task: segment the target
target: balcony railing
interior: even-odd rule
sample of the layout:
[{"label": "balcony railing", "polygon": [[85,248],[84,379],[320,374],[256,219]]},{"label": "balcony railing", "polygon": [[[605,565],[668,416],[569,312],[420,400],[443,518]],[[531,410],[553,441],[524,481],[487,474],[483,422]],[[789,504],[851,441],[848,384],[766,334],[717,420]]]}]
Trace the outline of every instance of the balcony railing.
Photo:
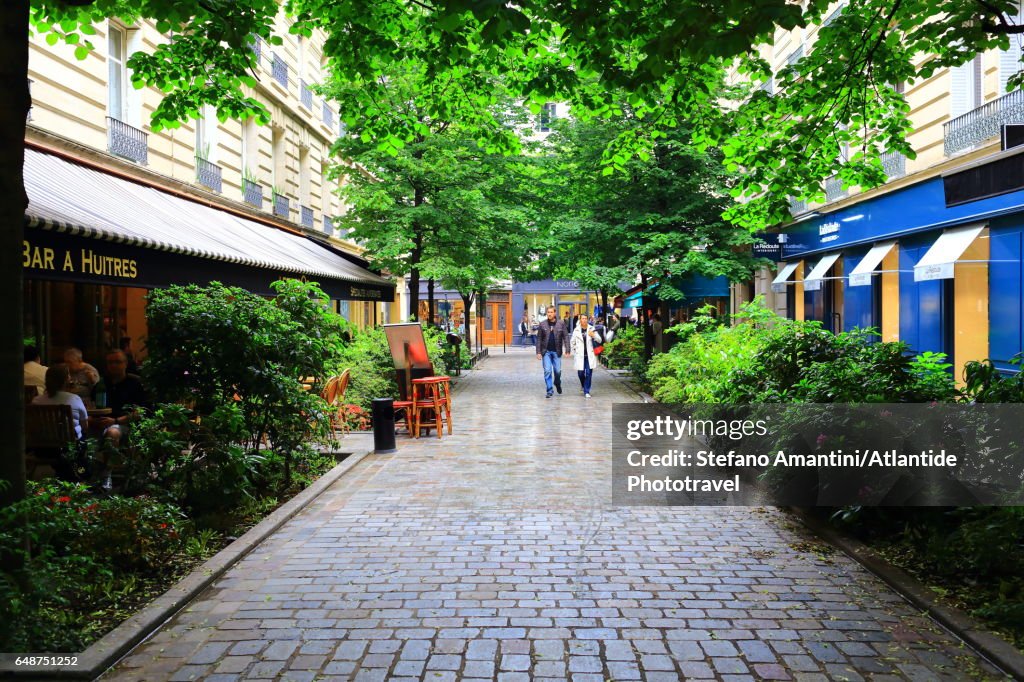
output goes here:
[{"label": "balcony railing", "polygon": [[946,157],[971,148],[984,141],[999,135],[1001,125],[1008,123],[1024,123],[1024,91],[1016,90],[953,119],[944,124],[944,148]]},{"label": "balcony railing", "polygon": [[263,44],[263,40],[260,36],[252,35],[249,40],[249,47],[255,57],[256,64],[258,65],[261,61]]},{"label": "balcony railing", "polygon": [[323,229],[326,234],[332,234],[334,229],[332,220],[329,216],[325,215],[323,217]]},{"label": "balcony railing", "polygon": [[243,179],[243,194],[245,202],[262,210],[263,198],[263,189],[262,185],[247,179]]},{"label": "balcony railing", "polygon": [[847,194],[847,190],[843,188],[842,181],[838,175],[833,175],[826,179],[825,184],[825,189],[826,201],[829,202],[845,197]]},{"label": "balcony railing", "polygon": [[322,107],[322,119],[325,125],[329,128],[334,128],[334,113],[326,101],[324,101]]},{"label": "balcony railing", "polygon": [[761,90],[765,92],[769,95],[773,95],[774,91],[773,82],[773,77],[769,77],[766,81],[762,82],[759,87]]},{"label": "balcony railing", "polygon": [[32,102],[31,95],[33,80],[31,79],[27,79],[27,82],[29,94],[29,106],[28,111],[26,117],[26,121],[31,121],[32,115]]},{"label": "balcony railing", "polygon": [[108,134],[108,148],[111,153],[144,166],[148,163],[148,134],[115,118],[107,116]]},{"label": "balcony railing", "polygon": [[889,152],[881,155],[881,161],[883,168],[886,174],[889,179],[901,177],[906,174],[906,158],[903,154],[896,152]]},{"label": "balcony railing", "polygon": [[828,26],[834,22],[841,14],[844,8],[844,4],[840,4],[835,10],[828,15],[822,23],[822,27]]},{"label": "balcony railing", "polygon": [[285,219],[290,219],[290,206],[288,197],[286,196],[275,193],[273,197],[274,205],[274,214]]},{"label": "balcony railing", "polygon": [[276,53],[273,55],[272,70],[272,75],[273,79],[286,89],[289,87],[289,69],[288,65],[282,57]]},{"label": "balcony railing", "polygon": [[222,191],[222,167],[200,157],[196,157],[196,161],[197,179],[200,184],[218,193]]},{"label": "balcony railing", "polygon": [[788,66],[792,66],[796,64],[799,60],[803,58],[804,54],[804,48],[802,44],[793,51],[788,55],[786,61]]},{"label": "balcony railing", "polygon": [[790,197],[789,200],[789,211],[794,216],[798,215],[807,211],[808,206],[806,201],[797,199]]},{"label": "balcony railing", "polygon": [[306,227],[313,228],[314,222],[314,214],[312,208],[305,206],[301,206],[301,224]]}]

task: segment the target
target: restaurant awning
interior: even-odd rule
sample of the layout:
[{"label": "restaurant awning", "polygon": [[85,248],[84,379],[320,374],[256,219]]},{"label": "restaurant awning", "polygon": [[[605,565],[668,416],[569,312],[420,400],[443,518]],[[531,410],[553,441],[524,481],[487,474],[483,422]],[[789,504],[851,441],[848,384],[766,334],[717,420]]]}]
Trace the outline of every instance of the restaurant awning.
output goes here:
[{"label": "restaurant awning", "polygon": [[871,276],[878,268],[884,259],[896,244],[896,241],[886,241],[873,246],[864,257],[849,274],[849,286],[862,286],[871,284]]},{"label": "restaurant awning", "polygon": [[785,263],[779,271],[771,286],[773,292],[778,293],[785,292],[786,282],[791,278],[793,274],[800,265],[800,261]]},{"label": "restaurant awning", "polygon": [[830,269],[840,257],[839,252],[824,255],[811,270],[804,280],[804,287],[805,291],[815,291],[821,289],[821,283]]},{"label": "restaurant awning", "polygon": [[955,228],[944,231],[932,246],[914,267],[914,281],[922,281],[944,279],[951,279],[954,275],[954,264],[964,253],[971,244],[985,228],[985,224],[968,226]]},{"label": "restaurant awning", "polygon": [[269,282],[284,276],[317,281],[332,298],[389,301],[394,299],[394,284],[304,236],[266,224],[30,148],[25,156],[25,184],[28,195],[25,265],[28,277],[98,282],[150,288],[190,282],[203,283],[215,280],[269,294]]}]

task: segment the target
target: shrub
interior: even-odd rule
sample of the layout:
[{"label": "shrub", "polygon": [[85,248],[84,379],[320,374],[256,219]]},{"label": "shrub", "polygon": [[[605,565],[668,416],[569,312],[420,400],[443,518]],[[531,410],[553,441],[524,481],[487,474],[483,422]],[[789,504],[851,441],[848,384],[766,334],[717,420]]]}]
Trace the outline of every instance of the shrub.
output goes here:
[{"label": "shrub", "polygon": [[129,571],[137,575],[157,575],[166,569],[166,563],[180,548],[190,529],[179,508],[147,498],[94,498],[84,485],[52,481],[30,482],[25,498],[0,510],[0,554],[15,558],[20,568],[0,572],[0,602],[6,605],[6,617],[0,620],[0,649],[7,651],[76,651],[82,648],[92,612],[104,606],[105,592],[99,587],[125,581]]},{"label": "shrub", "polygon": [[612,341],[604,345],[604,350],[601,357],[604,364],[610,369],[628,369],[633,358],[643,357],[643,337],[642,330],[632,325],[622,325]]},{"label": "shrub", "polygon": [[231,403],[238,406],[244,438],[241,446],[248,451],[258,450],[267,438],[271,447],[282,455],[286,483],[290,477],[291,453],[309,438],[326,439],[327,433],[319,384],[305,391],[301,379],[314,376],[321,382],[327,374],[328,361],[343,345],[344,322],[329,310],[329,298],[314,285],[292,280],[279,280],[272,285],[278,295],[271,301],[236,287],[226,287],[216,282],[206,287],[176,286],[151,292],[146,312],[150,333],[146,344],[149,355],[143,370],[151,391],[163,400],[192,404],[199,415],[207,418]]}]

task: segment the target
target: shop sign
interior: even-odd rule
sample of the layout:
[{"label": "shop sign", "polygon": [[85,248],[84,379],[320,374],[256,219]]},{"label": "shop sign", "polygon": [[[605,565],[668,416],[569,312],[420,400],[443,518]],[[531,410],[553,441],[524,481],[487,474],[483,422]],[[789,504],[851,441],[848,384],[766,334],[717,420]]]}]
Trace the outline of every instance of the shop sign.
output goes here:
[{"label": "shop sign", "polygon": [[954,262],[948,263],[943,263],[923,266],[914,268],[914,281],[928,281],[954,278]]},{"label": "shop sign", "polygon": [[138,269],[136,260],[132,258],[112,256],[101,253],[91,248],[56,248],[34,244],[26,238],[23,242],[23,266],[26,271],[38,271],[44,273],[59,273],[67,277],[83,276],[109,279],[132,280],[137,279]]},{"label": "shop sign", "polygon": [[866,286],[871,284],[871,279],[872,273],[859,273],[849,275],[849,286]]}]

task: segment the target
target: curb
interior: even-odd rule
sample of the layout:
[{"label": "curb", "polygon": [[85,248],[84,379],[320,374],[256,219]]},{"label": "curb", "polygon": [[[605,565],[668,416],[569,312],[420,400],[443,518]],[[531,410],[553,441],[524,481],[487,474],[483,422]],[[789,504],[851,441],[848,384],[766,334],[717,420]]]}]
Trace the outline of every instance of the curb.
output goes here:
[{"label": "curb", "polygon": [[76,666],[15,666],[13,657],[0,663],[0,677],[7,678],[46,680],[61,679],[94,679],[111,667],[180,611],[194,598],[262,542],[306,507],[372,451],[352,454],[308,487],[286,502],[240,537],[183,578],[169,589],[82,652],[75,654],[50,654],[51,657],[74,657],[78,661]]},{"label": "curb", "polygon": [[1015,680],[1024,680],[1024,654],[1007,641],[988,631],[976,620],[961,609],[938,603],[928,588],[910,574],[886,561],[869,547],[857,540],[842,535],[819,519],[812,517],[806,509],[790,507],[796,518],[810,530],[841,550],[887,584],[911,604],[923,611],[962,640],[984,658]]}]

